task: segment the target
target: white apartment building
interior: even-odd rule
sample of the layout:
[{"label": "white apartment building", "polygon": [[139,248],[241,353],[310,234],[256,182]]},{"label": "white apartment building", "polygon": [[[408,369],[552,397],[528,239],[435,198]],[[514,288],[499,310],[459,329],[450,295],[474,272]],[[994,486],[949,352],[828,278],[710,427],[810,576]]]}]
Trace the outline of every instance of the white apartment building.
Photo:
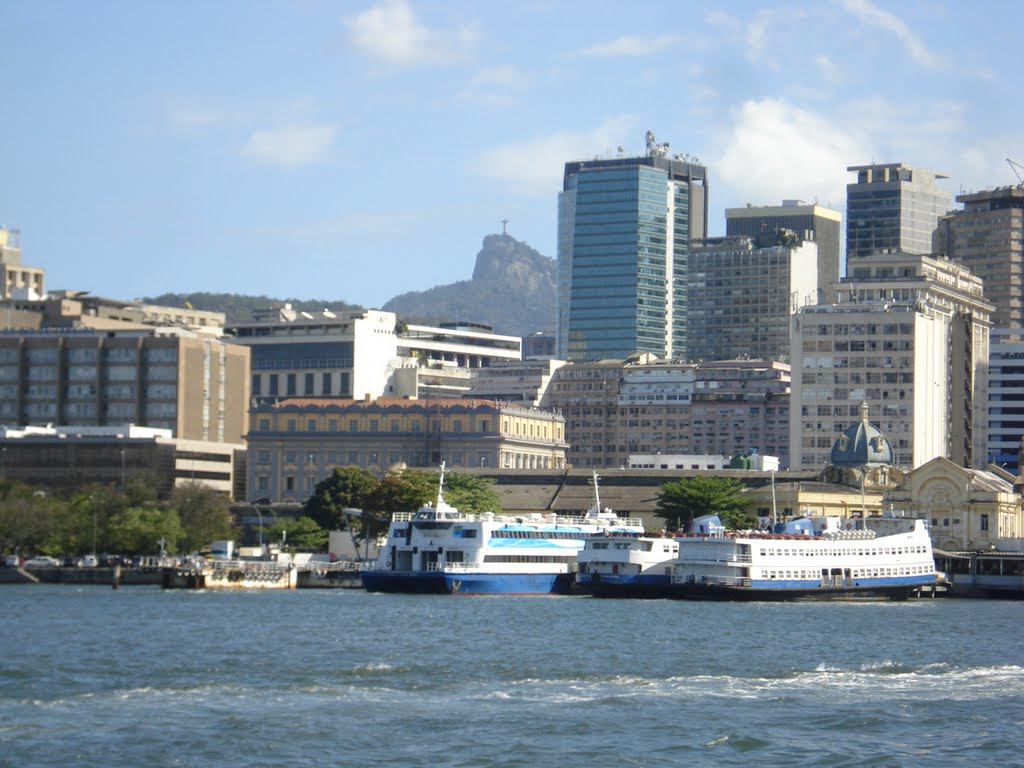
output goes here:
[{"label": "white apartment building", "polygon": [[851,263],[853,275],[839,282],[837,304],[803,308],[793,319],[792,396],[790,415],[791,469],[819,468],[829,459],[832,443],[858,416],[861,402],[867,402],[870,416],[893,446],[896,466],[911,470],[940,455],[966,467],[983,467],[987,460],[987,377],[991,305],[983,298],[981,281],[967,269],[944,259],[903,253],[866,255]]}]

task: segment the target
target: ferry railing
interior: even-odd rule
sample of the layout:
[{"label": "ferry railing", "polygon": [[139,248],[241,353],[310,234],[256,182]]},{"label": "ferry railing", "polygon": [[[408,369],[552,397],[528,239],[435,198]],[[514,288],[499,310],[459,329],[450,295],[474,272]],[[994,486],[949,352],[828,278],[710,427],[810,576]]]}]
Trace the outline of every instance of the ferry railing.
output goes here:
[{"label": "ferry railing", "polygon": [[[611,528],[629,527],[642,529],[644,521],[640,518],[614,518],[610,519],[552,513],[519,515],[503,514],[494,514],[492,520],[497,523],[531,524],[592,525],[599,525]],[[484,521],[488,519],[485,514],[460,514],[459,519],[451,522],[471,522]],[[392,516],[392,522],[408,522],[414,520],[416,513],[412,512],[395,512]]]},{"label": "ferry railing", "polygon": [[701,579],[702,583],[712,586],[751,587],[751,582],[750,578],[717,576],[703,576]]}]

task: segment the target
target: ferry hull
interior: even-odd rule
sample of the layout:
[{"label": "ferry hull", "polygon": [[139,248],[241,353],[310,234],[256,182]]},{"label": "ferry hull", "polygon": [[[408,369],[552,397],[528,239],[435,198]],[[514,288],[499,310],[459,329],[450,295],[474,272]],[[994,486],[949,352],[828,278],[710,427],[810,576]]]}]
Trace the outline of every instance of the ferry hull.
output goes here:
[{"label": "ferry hull", "polygon": [[567,594],[571,591],[571,574],[513,574],[461,573],[459,574],[446,574],[447,591],[454,595],[534,595]]},{"label": "ferry hull", "polygon": [[437,571],[424,572],[410,571],[363,570],[360,574],[362,585],[369,592],[420,594],[443,594],[448,591],[443,574]]},{"label": "ferry hull", "polygon": [[673,597],[673,587],[669,576],[661,575],[641,575],[625,578],[600,574],[590,574],[585,577],[577,579],[576,592],[602,598],[626,598],[661,599]]},{"label": "ferry hull", "polygon": [[818,587],[766,588],[699,584],[674,584],[670,597],[687,600],[741,601],[887,601],[906,601],[923,584],[908,584],[847,587]]}]

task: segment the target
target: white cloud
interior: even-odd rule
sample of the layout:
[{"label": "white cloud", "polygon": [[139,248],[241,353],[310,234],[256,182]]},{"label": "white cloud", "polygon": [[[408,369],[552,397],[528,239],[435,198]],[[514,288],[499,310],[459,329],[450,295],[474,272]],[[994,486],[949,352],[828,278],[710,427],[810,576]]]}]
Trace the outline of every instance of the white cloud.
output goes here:
[{"label": "white cloud", "polygon": [[418,20],[409,4],[403,0],[383,0],[357,16],[344,18],[343,22],[348,30],[351,43],[358,50],[374,58],[396,65],[406,65],[430,63],[447,63],[458,59],[479,37],[479,27],[475,24],[464,24],[445,31],[431,29]]},{"label": "white cloud", "polygon": [[818,68],[821,78],[826,82],[832,84],[838,84],[842,82],[843,78],[838,67],[828,56],[822,54],[816,57],[815,62]]},{"label": "white cloud", "polygon": [[336,126],[328,124],[303,124],[286,126],[273,130],[255,131],[239,151],[255,163],[285,167],[295,167],[312,164],[324,158],[332,143],[336,132]]},{"label": "white cloud", "polygon": [[624,141],[623,137],[634,128],[634,118],[624,116],[611,118],[589,133],[557,133],[503,146],[484,153],[477,158],[473,168],[476,174],[508,181],[522,193],[531,195],[552,196],[560,189],[565,162],[611,155]]},{"label": "white cloud", "polygon": [[783,199],[798,198],[840,208],[845,197],[846,167],[867,155],[864,146],[858,137],[823,117],[779,99],[766,99],[746,102],[733,112],[731,128],[717,154],[709,164],[713,170],[712,185],[724,186],[731,195],[742,195],[743,199],[725,200],[723,207],[748,202],[758,205],[778,204]]},{"label": "white cloud", "polygon": [[646,37],[631,35],[625,35],[608,42],[599,44],[579,51],[576,55],[591,57],[637,57],[651,55],[672,47],[680,40],[676,35],[665,35]]},{"label": "white cloud", "polygon": [[478,72],[468,81],[459,93],[461,99],[487,105],[507,107],[518,105],[518,94],[530,88],[534,79],[531,74],[511,67],[498,67]]},{"label": "white cloud", "polygon": [[917,36],[903,20],[891,12],[878,8],[869,0],[842,0],[843,7],[865,24],[878,27],[895,35],[906,48],[912,58],[925,68],[932,69],[938,69],[943,66],[943,62],[927,48],[923,41]]}]

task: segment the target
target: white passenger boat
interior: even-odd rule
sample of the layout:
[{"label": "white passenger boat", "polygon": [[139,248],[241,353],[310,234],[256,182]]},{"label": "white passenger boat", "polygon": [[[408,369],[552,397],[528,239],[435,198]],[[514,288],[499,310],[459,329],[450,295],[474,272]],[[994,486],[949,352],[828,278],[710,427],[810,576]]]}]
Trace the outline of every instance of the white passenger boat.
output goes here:
[{"label": "white passenger boat", "polygon": [[578,556],[588,538],[612,532],[642,532],[640,519],[620,519],[610,511],[593,508],[581,516],[537,514],[519,516],[490,514],[463,514],[443,500],[443,467],[436,506],[425,506],[413,514],[396,514],[389,528],[387,540],[372,568],[365,569],[360,576],[368,591],[394,592],[447,593],[461,595],[498,594],[539,594],[568,593],[571,589]]},{"label": "white passenger boat", "polygon": [[679,548],[678,541],[668,535],[626,533],[595,536],[588,539],[578,557],[578,569],[576,583],[578,591],[600,597],[636,597],[659,598],[671,596],[673,570]]},{"label": "white passenger boat", "polygon": [[845,520],[838,518],[801,518],[776,526],[773,533],[726,532],[717,516],[711,515],[695,519],[690,533],[678,537],[679,551],[672,579],[675,598],[735,600],[852,599],[905,599],[917,589],[935,584],[936,572],[930,538],[924,520],[892,517]]}]

